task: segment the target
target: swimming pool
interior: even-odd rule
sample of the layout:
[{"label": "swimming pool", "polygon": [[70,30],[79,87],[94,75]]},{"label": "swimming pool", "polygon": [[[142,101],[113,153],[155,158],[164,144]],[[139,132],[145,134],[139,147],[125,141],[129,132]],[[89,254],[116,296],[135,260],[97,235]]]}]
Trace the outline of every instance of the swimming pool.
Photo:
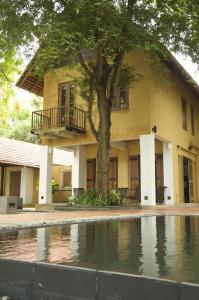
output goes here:
[{"label": "swimming pool", "polygon": [[11,231],[4,231],[0,232],[0,257],[16,259],[28,261],[38,261],[106,270],[165,278],[180,281],[194,282],[199,283],[199,217],[181,216],[151,216],[124,220],[73,224],[69,225]]}]

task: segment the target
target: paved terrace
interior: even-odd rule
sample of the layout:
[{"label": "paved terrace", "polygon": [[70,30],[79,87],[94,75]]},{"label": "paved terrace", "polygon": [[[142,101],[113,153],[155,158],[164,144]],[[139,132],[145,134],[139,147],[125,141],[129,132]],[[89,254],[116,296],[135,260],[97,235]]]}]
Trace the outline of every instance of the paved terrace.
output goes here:
[{"label": "paved terrace", "polygon": [[190,215],[199,216],[199,204],[197,205],[190,205],[167,207],[163,206],[159,206],[152,208],[144,208],[140,209],[130,208],[123,209],[95,210],[86,210],[64,211],[61,212],[57,211],[49,212],[27,211],[23,211],[19,213],[15,214],[4,215],[0,215],[0,230],[17,229],[24,228],[41,227],[45,226],[67,224],[81,222],[87,222],[103,220],[126,219],[135,217],[161,215]]}]

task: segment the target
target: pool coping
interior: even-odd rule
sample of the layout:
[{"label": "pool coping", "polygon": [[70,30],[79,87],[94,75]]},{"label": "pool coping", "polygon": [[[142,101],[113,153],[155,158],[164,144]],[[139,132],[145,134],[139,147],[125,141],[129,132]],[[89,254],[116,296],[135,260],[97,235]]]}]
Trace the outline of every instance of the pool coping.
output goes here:
[{"label": "pool coping", "polygon": [[126,220],[138,218],[143,217],[166,216],[199,216],[199,212],[189,212],[183,211],[179,212],[173,211],[164,211],[159,212],[150,212],[129,213],[119,215],[111,216],[104,216],[84,217],[80,217],[64,219],[59,220],[39,221],[27,223],[18,223],[14,224],[10,223],[9,224],[5,223],[5,224],[0,223],[0,231],[7,231],[23,229],[37,228],[44,227],[57,226],[71,224],[86,223],[103,221]]}]

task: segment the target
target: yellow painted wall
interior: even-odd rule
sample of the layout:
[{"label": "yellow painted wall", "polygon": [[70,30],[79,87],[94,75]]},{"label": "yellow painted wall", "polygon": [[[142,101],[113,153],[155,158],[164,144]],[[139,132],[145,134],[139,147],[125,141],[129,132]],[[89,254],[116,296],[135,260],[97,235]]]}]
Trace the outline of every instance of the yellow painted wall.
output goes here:
[{"label": "yellow painted wall", "polygon": [[[4,188],[4,195],[9,196],[10,184],[10,173],[13,171],[21,171],[22,167],[18,166],[14,166],[10,167],[6,167],[5,169]],[[34,168],[33,182],[32,201],[33,204],[38,203],[38,196],[39,176],[39,170],[38,168]],[[71,168],[70,166],[64,167],[66,166],[53,166],[52,174],[53,180],[54,178],[59,185],[59,189],[62,189],[61,185],[62,179],[62,171],[65,170],[70,170]],[[62,192],[54,199],[58,202],[62,202],[66,201],[71,194],[71,190],[69,189],[65,189],[67,190]]]},{"label": "yellow painted wall", "polygon": [[[195,175],[194,197],[195,201],[199,201],[199,166],[198,151],[188,149],[189,145],[192,144],[199,148],[199,101],[181,80],[172,72],[168,69],[165,77],[163,74],[163,66],[153,64],[149,59],[148,55],[143,50],[137,50],[126,55],[124,63],[132,66],[136,72],[142,74],[143,78],[132,87],[129,88],[129,108],[124,110],[112,111],[111,141],[125,141],[138,139],[141,134],[148,134],[155,125],[157,126],[157,138],[162,141],[166,141],[173,144],[174,193],[176,202],[183,202],[182,187],[182,169],[180,166],[179,158],[183,155],[192,159],[195,163],[194,171]],[[58,85],[61,83],[71,81],[76,79],[81,75],[77,69],[67,67],[58,69],[52,73],[46,74],[44,81],[44,108],[58,107]],[[96,142],[90,131],[88,122],[87,121],[86,133],[72,138],[64,138],[53,140],[43,139],[43,144],[48,144],[55,147],[64,147],[78,145],[92,145],[87,150],[88,157],[94,155],[91,149],[95,148],[92,144]],[[118,183],[120,187],[125,186],[128,179],[128,167],[126,158],[136,152],[139,153],[139,143],[137,143],[137,151],[128,145],[126,150],[112,150],[111,156],[118,154],[118,160],[119,174]],[[188,129],[186,132],[182,127],[182,114],[181,99],[183,96],[187,101],[187,121]],[[191,135],[191,104],[194,108],[195,118],[195,135]],[[85,109],[85,103],[78,93],[78,88],[77,86],[76,103],[77,107]],[[162,153],[162,142],[156,142],[156,153]],[[97,112],[95,112],[95,120],[97,124]]]},{"label": "yellow painted wall", "polygon": [[[140,134],[149,133],[151,129],[150,112],[150,90],[151,74],[149,66],[145,58],[143,51],[135,51],[134,55],[131,53],[126,56],[124,63],[129,64],[133,66],[137,73],[143,74],[144,78],[137,82],[134,86],[129,88],[129,108],[122,110],[112,112],[111,140],[116,141],[132,139],[138,138]],[[68,68],[62,68],[46,75],[44,81],[44,109],[58,106],[58,88],[60,83],[67,82],[78,78],[79,75],[77,70]],[[62,139],[54,141],[49,141],[43,140],[44,145],[46,143],[56,146],[66,146],[95,143],[95,139],[91,133],[87,120],[86,133],[69,139]],[[77,107],[84,109],[86,104],[85,102],[78,93],[78,88],[77,86],[76,103]],[[94,110],[94,117],[96,124],[98,117],[96,107]]]},{"label": "yellow painted wall", "polygon": [[52,174],[52,178],[59,184],[59,190],[61,190],[61,191],[54,194],[53,197],[53,202],[65,202],[67,201],[69,196],[71,196],[71,188],[64,188],[62,187],[63,171],[70,171],[72,170],[71,166],[60,166],[56,165],[58,166],[53,166]]},{"label": "yellow painted wall", "polygon": [[[158,79],[158,71],[152,68],[152,79],[153,77],[151,88],[151,127],[157,126],[157,136],[161,139],[166,141],[172,143],[173,147],[174,171],[174,193],[176,202],[183,202],[183,173],[182,175],[183,170],[180,161],[180,159],[184,156],[192,160],[194,164],[194,177],[195,181],[194,188],[194,202],[199,202],[199,177],[196,170],[199,168],[198,162],[196,159],[197,151],[193,149],[189,149],[190,144],[199,147],[199,101],[182,81],[175,74],[168,70],[167,71],[167,76],[162,79],[163,80]],[[186,99],[187,105],[187,130],[184,130],[182,126],[182,97]],[[193,106],[194,110],[195,135],[192,135],[191,128],[191,106]]]}]

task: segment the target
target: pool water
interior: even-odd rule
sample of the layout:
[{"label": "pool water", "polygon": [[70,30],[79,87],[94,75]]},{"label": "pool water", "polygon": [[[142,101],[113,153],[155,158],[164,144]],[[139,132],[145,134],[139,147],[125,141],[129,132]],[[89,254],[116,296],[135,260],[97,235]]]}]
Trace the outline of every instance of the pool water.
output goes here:
[{"label": "pool water", "polygon": [[38,261],[93,268],[104,270],[109,270],[142,275],[147,275],[155,277],[159,277],[181,281],[194,282],[199,283],[199,217],[181,216],[166,216],[157,217],[153,216],[126,220],[73,224],[69,225],[11,231],[0,231],[0,257],[30,261]]}]

